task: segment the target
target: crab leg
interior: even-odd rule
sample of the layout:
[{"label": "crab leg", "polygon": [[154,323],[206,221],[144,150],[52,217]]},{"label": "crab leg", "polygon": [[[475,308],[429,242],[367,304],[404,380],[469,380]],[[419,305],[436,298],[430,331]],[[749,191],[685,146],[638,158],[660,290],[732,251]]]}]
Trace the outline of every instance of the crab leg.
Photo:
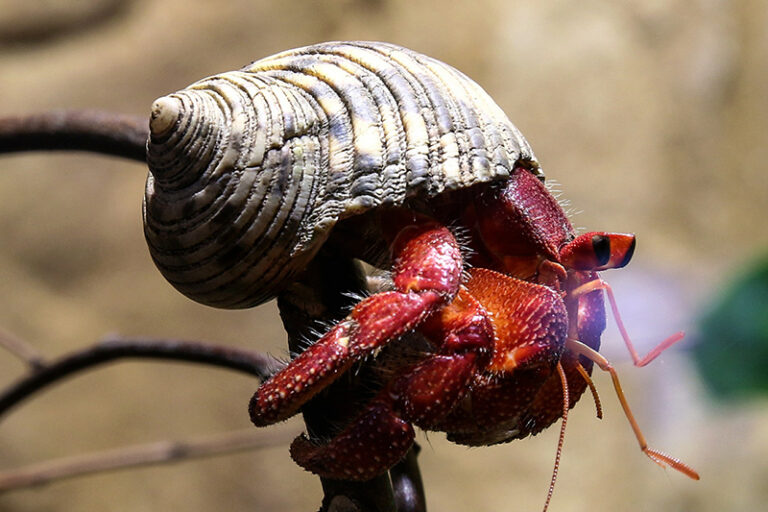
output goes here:
[{"label": "crab leg", "polygon": [[652,349],[642,358],[636,350],[622,321],[612,289],[609,284],[600,279],[596,279],[580,286],[571,291],[571,295],[575,297],[581,295],[597,290],[604,290],[608,297],[615,321],[623,339],[633,359],[635,366],[642,367],[651,362],[665,350],[685,337],[682,331],[674,334],[665,339]]},{"label": "crab leg", "polygon": [[398,462],[409,449],[414,437],[412,423],[428,430],[446,417],[466,393],[478,366],[486,363],[493,345],[494,333],[488,313],[462,288],[453,302],[431,317],[421,330],[433,341],[438,352],[430,355],[420,362],[402,370],[399,375],[374,398],[363,413],[354,420],[339,434],[325,444],[314,443],[305,436],[298,437],[291,446],[291,454],[295,461],[304,468],[328,478],[362,480],[374,477]]},{"label": "crab leg", "polygon": [[291,457],[305,469],[327,478],[354,480],[367,480],[381,473],[396,463],[406,454],[414,439],[414,431],[411,424],[428,425],[440,419],[451,410],[463,395],[474,370],[475,354],[469,353],[450,356],[435,355],[420,363],[390,386],[381,391],[368,405],[363,413],[329,442],[322,444],[312,442],[304,435],[297,437],[291,445]]},{"label": "crab leg", "polygon": [[364,413],[356,418],[350,425],[326,444],[318,444],[311,441],[303,434],[296,438],[291,445],[290,452],[293,459],[305,469],[326,478],[342,480],[368,480],[380,474],[399,461],[412,445],[414,438],[414,430],[410,423],[394,414],[390,402],[380,395],[367,406]]},{"label": "crab leg", "polygon": [[603,370],[609,372],[611,376],[615,390],[625,414],[634,432],[642,451],[652,460],[659,465],[663,467],[669,466],[679,471],[689,477],[695,480],[699,480],[699,475],[695,470],[678,459],[670,456],[659,451],[649,447],[645,438],[630,408],[620,383],[617,372],[607,359],[597,352],[586,345],[576,340],[569,339],[566,343],[566,348],[574,353],[582,355],[591,360]]},{"label": "crab leg", "polygon": [[432,312],[455,296],[460,284],[463,261],[457,242],[447,228],[430,221],[422,221],[402,229],[393,243],[395,291],[376,294],[360,302],[347,317],[296,358],[284,369],[260,386],[251,400],[249,410],[253,423],[262,426],[287,419],[316,394],[327,386],[356,362],[416,327]]}]

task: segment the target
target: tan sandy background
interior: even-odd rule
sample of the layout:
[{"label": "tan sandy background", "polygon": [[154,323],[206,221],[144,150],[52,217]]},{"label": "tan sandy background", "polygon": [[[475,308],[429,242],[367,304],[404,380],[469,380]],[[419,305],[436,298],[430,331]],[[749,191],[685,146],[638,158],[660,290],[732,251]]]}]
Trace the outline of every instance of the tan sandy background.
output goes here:
[{"label": "tan sandy background", "polygon": [[[723,283],[768,246],[765,218],[768,201],[768,4],[760,1],[504,1],[444,2],[421,0],[234,1],[0,0],[0,115],[67,107],[86,107],[144,114],[153,100],[202,77],[235,68],[277,51],[325,40],[348,39],[390,40],[456,65],[484,86],[526,135],[547,171],[580,213],[573,220],[578,226],[637,233],[640,242],[632,265],[605,277],[613,284],[632,333],[643,348],[678,329],[693,330],[696,316]],[[193,304],[166,285],[148,258],[141,231],[140,207],[146,170],[139,164],[92,155],[55,153],[0,157],[0,325],[53,356],[95,341],[108,333],[211,340],[283,354],[285,342],[273,305],[237,312],[221,312]],[[604,353],[617,363],[636,413],[652,445],[678,454],[702,473],[699,484],[657,468],[640,454],[605,375],[597,375],[607,416],[600,422],[587,398],[572,414],[552,511],[764,511],[768,496],[768,406],[762,401],[725,406],[709,400],[681,348],[644,369],[634,369],[613,327],[605,335]],[[0,423],[0,468],[132,443],[248,427],[245,405],[257,382],[228,372],[175,365],[124,363],[71,380],[32,401]],[[285,445],[237,456],[86,478],[0,495],[0,511],[316,510],[321,494],[318,480],[292,464]],[[555,451],[557,428],[535,438],[499,447],[469,450],[448,444],[440,433],[421,438],[424,477],[431,511],[535,511],[543,504]],[[22,374],[21,363],[0,353],[0,384],[7,384]]]}]

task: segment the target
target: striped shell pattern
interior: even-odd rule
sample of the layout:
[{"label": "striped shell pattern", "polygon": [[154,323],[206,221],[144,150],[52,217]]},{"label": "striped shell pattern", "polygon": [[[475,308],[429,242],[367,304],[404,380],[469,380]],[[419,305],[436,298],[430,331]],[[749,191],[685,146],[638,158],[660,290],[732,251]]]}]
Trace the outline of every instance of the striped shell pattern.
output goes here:
[{"label": "striped shell pattern", "polygon": [[166,278],[181,292],[200,303],[227,308],[249,307],[273,298],[307,265],[328,236],[336,222],[381,205],[404,205],[412,197],[429,197],[448,191],[507,177],[516,161],[530,162],[538,173],[534,156],[527,142],[482,88],[449,65],[392,44],[366,42],[324,43],[285,52],[256,62],[240,70],[209,77],[171,95],[160,98],[153,104],[148,147],[149,168],[144,206],[145,233],[153,260]]}]

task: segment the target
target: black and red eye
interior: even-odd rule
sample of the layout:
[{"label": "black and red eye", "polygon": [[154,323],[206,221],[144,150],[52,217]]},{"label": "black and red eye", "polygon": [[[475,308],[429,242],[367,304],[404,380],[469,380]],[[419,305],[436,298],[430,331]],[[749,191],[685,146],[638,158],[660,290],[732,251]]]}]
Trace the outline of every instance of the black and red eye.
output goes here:
[{"label": "black and red eye", "polygon": [[594,234],[591,239],[593,251],[599,266],[607,264],[610,260],[611,252],[611,248],[610,237],[602,234]]},{"label": "black and red eye", "polygon": [[631,234],[598,232],[590,232],[579,236],[564,246],[560,251],[560,263],[567,268],[580,271],[598,271],[615,268],[621,268],[628,264],[633,254],[635,246],[635,236]]}]

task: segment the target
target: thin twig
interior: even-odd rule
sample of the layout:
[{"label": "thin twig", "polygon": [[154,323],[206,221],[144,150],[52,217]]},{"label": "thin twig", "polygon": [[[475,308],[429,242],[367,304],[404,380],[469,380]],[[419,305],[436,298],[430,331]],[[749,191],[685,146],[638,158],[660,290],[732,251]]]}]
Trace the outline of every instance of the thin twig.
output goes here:
[{"label": "thin twig", "polygon": [[45,358],[36,348],[22,339],[16,336],[12,333],[0,327],[0,346],[24,362],[34,371],[41,369],[45,366]]},{"label": "thin twig", "polygon": [[65,150],[88,151],[123,157],[143,162],[146,161],[145,149],[149,131],[148,126],[148,118],[107,112],[88,110],[59,110],[37,114],[0,118],[0,153],[40,150]]},{"label": "thin twig", "polygon": [[64,356],[52,362],[41,369],[23,378],[0,393],[0,417],[14,406],[34,393],[71,375],[98,365],[119,359],[134,358],[172,360],[191,362],[231,369],[255,376],[263,380],[269,377],[282,364],[273,358],[255,351],[207,343],[175,340],[127,339],[111,339]]},{"label": "thin twig", "polygon": [[170,440],[118,448],[106,451],[51,460],[11,470],[0,472],[0,493],[22,488],[46,484],[55,481],[97,473],[151,465],[178,462],[190,459],[217,456],[285,444],[295,435],[294,431],[285,428],[256,431],[250,429],[225,433],[185,440]]},{"label": "thin twig", "polygon": [[104,1],[74,4],[76,7],[62,11],[40,2],[38,9],[46,9],[35,15],[15,20],[11,17],[12,22],[5,15],[0,29],[0,44],[7,45],[27,45],[45,43],[50,44],[53,40],[73,35],[82,36],[84,32],[101,27],[105,24],[118,19],[127,12],[133,2],[126,0],[102,0]]}]

